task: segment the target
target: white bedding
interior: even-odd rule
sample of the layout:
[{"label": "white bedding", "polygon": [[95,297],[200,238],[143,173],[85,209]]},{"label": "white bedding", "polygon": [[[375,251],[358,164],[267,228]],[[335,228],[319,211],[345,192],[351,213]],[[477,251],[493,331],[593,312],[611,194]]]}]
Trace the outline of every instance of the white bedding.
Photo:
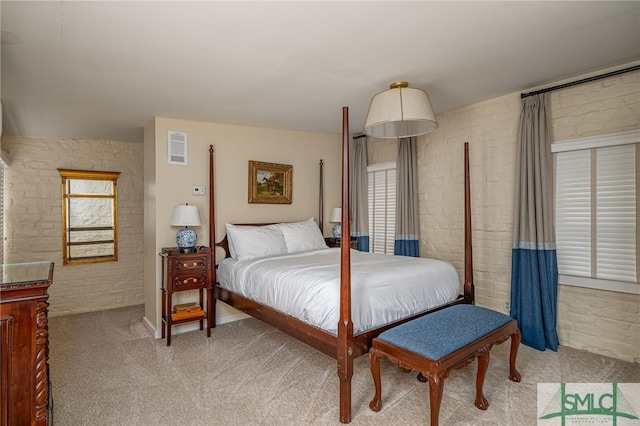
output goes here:
[{"label": "white bedding", "polygon": [[[339,318],[339,266],[340,248],[332,248],[269,256],[240,261],[233,258],[224,259],[219,265],[218,278],[221,287],[292,316],[335,335]],[[460,281],[456,270],[451,264],[439,260],[368,253],[351,250],[351,280],[352,320],[356,334],[455,300],[460,292]]]}]

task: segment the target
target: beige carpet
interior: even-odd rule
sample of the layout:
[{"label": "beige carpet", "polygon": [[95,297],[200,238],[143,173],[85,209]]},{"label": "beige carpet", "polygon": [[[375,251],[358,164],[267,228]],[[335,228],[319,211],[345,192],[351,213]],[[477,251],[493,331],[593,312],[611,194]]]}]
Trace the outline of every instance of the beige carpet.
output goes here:
[{"label": "beige carpet", "polygon": [[[165,347],[165,340],[154,340],[142,324],[143,306],[49,319],[50,365],[54,404],[55,426],[73,425],[338,425],[338,384],[335,360],[254,319],[249,319],[217,326],[209,339],[203,330],[174,335],[171,347]],[[440,425],[535,425],[537,413],[537,382],[640,382],[640,365],[564,347],[557,352],[539,352],[521,344],[517,366],[522,375],[522,383],[508,381],[508,363],[509,343],[493,347],[484,390],[490,406],[485,412],[473,407],[476,362],[463,369],[452,372],[445,384],[440,417]],[[372,412],[367,406],[374,393],[367,357],[356,359],[353,381],[353,425],[429,425],[428,384],[417,382],[415,373],[405,373],[383,359],[382,365],[383,407],[380,413]]]}]

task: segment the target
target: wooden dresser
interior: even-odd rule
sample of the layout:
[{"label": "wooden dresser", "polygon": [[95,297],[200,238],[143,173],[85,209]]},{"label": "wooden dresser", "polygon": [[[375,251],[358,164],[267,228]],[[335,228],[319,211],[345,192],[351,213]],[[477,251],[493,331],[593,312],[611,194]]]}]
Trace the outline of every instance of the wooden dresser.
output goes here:
[{"label": "wooden dresser", "polygon": [[1,345],[0,360],[0,426],[11,425],[46,425],[51,423],[50,385],[48,374],[48,289],[52,282],[54,265],[52,262],[38,262],[34,263],[10,264],[0,265],[0,341]]}]

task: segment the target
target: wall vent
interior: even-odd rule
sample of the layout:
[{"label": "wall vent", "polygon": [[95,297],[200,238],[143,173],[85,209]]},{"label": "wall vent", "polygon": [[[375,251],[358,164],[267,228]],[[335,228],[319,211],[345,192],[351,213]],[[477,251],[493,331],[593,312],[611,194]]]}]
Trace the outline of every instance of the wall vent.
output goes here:
[{"label": "wall vent", "polygon": [[187,165],[187,134],[182,132],[168,131],[168,164],[179,165]]}]

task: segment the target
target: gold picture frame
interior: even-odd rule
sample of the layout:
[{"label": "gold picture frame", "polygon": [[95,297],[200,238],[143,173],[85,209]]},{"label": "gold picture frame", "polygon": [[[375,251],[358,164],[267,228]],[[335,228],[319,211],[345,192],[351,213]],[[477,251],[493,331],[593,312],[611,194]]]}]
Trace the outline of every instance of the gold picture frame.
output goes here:
[{"label": "gold picture frame", "polygon": [[271,204],[292,204],[292,165],[262,162],[249,160],[249,165],[248,188],[248,203]]}]

